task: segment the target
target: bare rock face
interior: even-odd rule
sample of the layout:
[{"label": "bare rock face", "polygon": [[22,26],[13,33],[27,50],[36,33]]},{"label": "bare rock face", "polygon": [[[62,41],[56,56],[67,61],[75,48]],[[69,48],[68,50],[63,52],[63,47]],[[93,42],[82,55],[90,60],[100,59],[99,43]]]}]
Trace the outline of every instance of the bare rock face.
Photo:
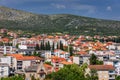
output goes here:
[{"label": "bare rock face", "polygon": [[0,19],[3,20],[23,20],[28,18],[32,16],[35,16],[31,13],[30,13],[18,10],[5,7],[1,6],[0,7]]}]

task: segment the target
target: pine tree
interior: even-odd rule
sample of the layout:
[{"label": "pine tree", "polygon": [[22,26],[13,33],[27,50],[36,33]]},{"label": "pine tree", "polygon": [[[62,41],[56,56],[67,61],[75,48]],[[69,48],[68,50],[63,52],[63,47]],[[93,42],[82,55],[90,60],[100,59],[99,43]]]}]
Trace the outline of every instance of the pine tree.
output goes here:
[{"label": "pine tree", "polygon": [[52,50],[54,51],[55,46],[53,41]]},{"label": "pine tree", "polygon": [[64,50],[63,45],[63,44],[60,40],[60,49],[63,50]]}]

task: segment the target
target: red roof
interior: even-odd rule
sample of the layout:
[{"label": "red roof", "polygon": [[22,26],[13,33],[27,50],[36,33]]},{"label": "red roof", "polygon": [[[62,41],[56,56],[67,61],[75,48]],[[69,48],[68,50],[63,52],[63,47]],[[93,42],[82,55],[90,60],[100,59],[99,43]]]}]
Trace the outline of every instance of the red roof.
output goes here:
[{"label": "red roof", "polygon": [[1,39],[4,41],[2,42],[9,42],[9,40],[10,39],[6,38]]},{"label": "red roof", "polygon": [[84,54],[83,55],[88,53],[84,51],[80,51],[78,52],[76,53],[78,54],[82,54],[80,55]]},{"label": "red roof", "polygon": [[61,64],[68,65],[74,64],[72,62],[62,61]]},{"label": "red roof", "polygon": [[115,70],[115,68],[111,65],[89,65],[88,68],[98,70]]},{"label": "red roof", "polygon": [[28,47],[35,47],[37,45],[35,44],[27,44]]},{"label": "red roof", "polygon": [[11,56],[17,59],[18,60],[40,60],[40,58],[33,56],[24,56],[21,54],[8,54],[8,56]]},{"label": "red roof", "polygon": [[57,57],[58,56],[54,56],[51,58],[52,62],[58,62],[65,61],[65,58]]},{"label": "red roof", "polygon": [[47,64],[44,64],[44,67],[47,68],[52,69],[52,66]]}]

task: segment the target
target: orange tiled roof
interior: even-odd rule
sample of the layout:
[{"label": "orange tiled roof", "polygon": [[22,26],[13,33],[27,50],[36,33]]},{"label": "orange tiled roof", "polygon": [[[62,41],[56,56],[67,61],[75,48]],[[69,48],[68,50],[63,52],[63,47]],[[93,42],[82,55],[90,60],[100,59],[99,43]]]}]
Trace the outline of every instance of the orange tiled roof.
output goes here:
[{"label": "orange tiled roof", "polygon": [[22,58],[23,57],[22,54],[7,54],[7,56],[11,56],[16,58],[21,57]]},{"label": "orange tiled roof", "polygon": [[87,54],[87,52],[83,51],[79,51],[81,52],[77,52],[77,54]]},{"label": "orange tiled roof", "polygon": [[55,49],[54,52],[56,52],[60,51],[60,49]]},{"label": "orange tiled roof", "polygon": [[50,39],[55,37],[53,36],[48,36],[49,39],[50,37]]},{"label": "orange tiled roof", "polygon": [[4,41],[2,42],[9,42],[9,40],[10,39],[6,38],[1,39]]},{"label": "orange tiled roof", "polygon": [[112,45],[114,43],[112,42],[107,42],[108,45]]},{"label": "orange tiled roof", "polygon": [[36,57],[32,56],[24,56],[21,54],[8,54],[8,56],[11,56],[17,59],[18,60],[36,60]]},{"label": "orange tiled roof", "polygon": [[52,68],[52,66],[47,64],[44,64],[44,67],[47,68]]},{"label": "orange tiled roof", "polygon": [[35,57],[33,56],[23,56],[23,58],[18,58],[18,60],[35,60]]},{"label": "orange tiled roof", "polygon": [[90,65],[88,66],[90,69],[101,70],[114,70],[115,68],[111,65]]},{"label": "orange tiled roof", "polygon": [[74,64],[72,62],[62,61],[61,64],[69,65]]},{"label": "orange tiled roof", "polygon": [[62,50],[61,54],[65,54],[67,52],[63,51]]},{"label": "orange tiled roof", "polygon": [[66,59],[62,58],[56,56],[54,56],[51,58],[52,62],[57,62],[66,61],[64,60]]}]

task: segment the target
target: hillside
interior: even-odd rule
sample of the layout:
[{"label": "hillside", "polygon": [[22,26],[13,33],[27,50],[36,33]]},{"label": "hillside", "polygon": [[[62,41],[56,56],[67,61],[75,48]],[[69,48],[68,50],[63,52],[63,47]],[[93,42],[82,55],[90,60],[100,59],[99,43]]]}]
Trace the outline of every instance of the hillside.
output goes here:
[{"label": "hillside", "polygon": [[73,34],[80,34],[93,35],[97,34],[104,35],[120,35],[120,21],[106,20],[92,18],[79,16],[67,14],[63,14],[49,15],[43,15],[35,14],[19,10],[9,8],[5,7],[1,6],[3,7],[0,7],[0,28],[5,28],[13,30],[21,30],[34,32],[39,33],[46,33],[61,32]]}]

